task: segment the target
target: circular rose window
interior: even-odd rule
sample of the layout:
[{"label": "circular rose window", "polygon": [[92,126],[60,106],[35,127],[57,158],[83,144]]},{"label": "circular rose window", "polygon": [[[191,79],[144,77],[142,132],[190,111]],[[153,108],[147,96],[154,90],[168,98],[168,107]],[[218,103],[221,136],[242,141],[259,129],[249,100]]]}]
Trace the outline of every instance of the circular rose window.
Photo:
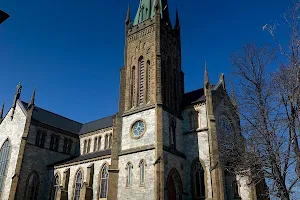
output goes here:
[{"label": "circular rose window", "polygon": [[136,138],[140,138],[144,133],[146,129],[146,126],[144,122],[140,120],[136,121],[132,126],[132,131],[131,129],[132,135],[132,137]]}]

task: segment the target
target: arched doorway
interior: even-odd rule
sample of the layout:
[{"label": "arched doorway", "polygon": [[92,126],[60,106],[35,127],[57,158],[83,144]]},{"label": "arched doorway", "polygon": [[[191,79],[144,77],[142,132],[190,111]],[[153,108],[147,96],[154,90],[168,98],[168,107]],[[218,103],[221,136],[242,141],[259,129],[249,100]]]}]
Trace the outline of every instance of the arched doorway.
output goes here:
[{"label": "arched doorway", "polygon": [[167,181],[167,190],[168,200],[182,200],[182,195],[183,189],[181,180],[180,176],[178,172],[174,167],[169,173]]}]

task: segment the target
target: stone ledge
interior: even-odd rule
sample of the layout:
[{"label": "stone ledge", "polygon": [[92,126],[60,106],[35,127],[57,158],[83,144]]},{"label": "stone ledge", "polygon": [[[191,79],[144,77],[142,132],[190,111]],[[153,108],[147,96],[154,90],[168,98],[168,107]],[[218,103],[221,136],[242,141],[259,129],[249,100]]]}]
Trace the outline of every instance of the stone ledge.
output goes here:
[{"label": "stone ledge", "polygon": [[204,128],[200,128],[187,131],[183,133],[185,135],[193,133],[196,133],[208,131],[208,128],[206,127]]},{"label": "stone ledge", "polygon": [[153,105],[142,105],[138,107],[134,108],[131,109],[125,112],[124,113],[122,116],[123,117],[129,116],[134,114],[140,112],[155,108],[155,105],[151,104]]},{"label": "stone ledge", "polygon": [[185,154],[173,148],[167,146],[163,146],[163,150],[167,152],[171,153],[182,158],[186,159],[186,158]]},{"label": "stone ledge", "polygon": [[155,149],[155,146],[153,145],[146,145],[148,146],[137,147],[139,148],[134,148],[126,150],[121,151],[118,155],[120,156],[136,153],[150,150]]}]

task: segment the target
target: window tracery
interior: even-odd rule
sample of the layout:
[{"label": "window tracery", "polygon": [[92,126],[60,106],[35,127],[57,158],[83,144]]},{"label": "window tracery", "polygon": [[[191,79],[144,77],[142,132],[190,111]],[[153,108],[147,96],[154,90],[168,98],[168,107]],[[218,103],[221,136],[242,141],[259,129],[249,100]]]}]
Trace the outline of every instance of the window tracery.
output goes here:
[{"label": "window tracery", "polygon": [[0,150],[0,194],[2,193],[2,189],[4,184],[4,180],[6,175],[8,163],[10,155],[10,144],[9,140],[6,140],[3,144]]},{"label": "window tracery", "polygon": [[83,182],[82,172],[83,171],[79,170],[78,171],[75,178],[75,182],[74,195],[74,200],[80,200],[80,190],[82,186]]},{"label": "window tracery", "polygon": [[108,167],[106,163],[102,168],[100,174],[101,174],[100,185],[100,193],[99,195],[100,199],[105,198],[107,198],[108,182],[109,173],[108,172]]}]

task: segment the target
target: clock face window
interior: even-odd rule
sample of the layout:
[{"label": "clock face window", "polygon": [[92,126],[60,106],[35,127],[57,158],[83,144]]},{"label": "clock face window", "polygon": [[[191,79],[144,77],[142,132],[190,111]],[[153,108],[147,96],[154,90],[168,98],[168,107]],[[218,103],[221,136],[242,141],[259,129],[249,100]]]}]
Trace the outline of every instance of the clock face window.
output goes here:
[{"label": "clock face window", "polygon": [[137,121],[133,124],[132,129],[132,135],[134,138],[138,138],[142,136],[144,133],[146,129],[145,124],[143,121],[139,120],[140,121]]}]

